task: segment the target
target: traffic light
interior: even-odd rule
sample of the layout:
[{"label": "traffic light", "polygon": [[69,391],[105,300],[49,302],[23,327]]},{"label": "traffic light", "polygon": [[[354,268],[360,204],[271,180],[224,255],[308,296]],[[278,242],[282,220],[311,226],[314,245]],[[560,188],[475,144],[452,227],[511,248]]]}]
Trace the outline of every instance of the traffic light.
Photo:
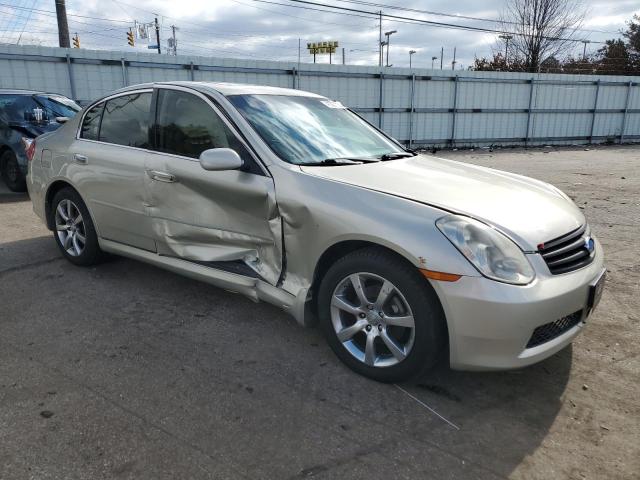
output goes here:
[{"label": "traffic light", "polygon": [[132,31],[128,31],[127,34],[127,41],[129,45],[133,47],[135,45],[134,34]]},{"label": "traffic light", "polygon": [[80,43],[79,38],[77,32],[73,39],[73,47],[76,48],[80,48]]}]

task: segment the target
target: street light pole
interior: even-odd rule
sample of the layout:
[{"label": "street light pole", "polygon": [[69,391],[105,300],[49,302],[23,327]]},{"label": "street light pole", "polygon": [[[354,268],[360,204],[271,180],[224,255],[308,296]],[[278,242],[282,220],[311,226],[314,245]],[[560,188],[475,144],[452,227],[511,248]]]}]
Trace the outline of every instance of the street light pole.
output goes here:
[{"label": "street light pole", "polygon": [[412,68],[412,55],[416,53],[416,50],[410,50],[409,53],[409,67]]},{"label": "street light pole", "polygon": [[390,40],[390,36],[395,33],[397,33],[397,30],[393,30],[391,31],[385,32],[386,40],[387,51],[386,58],[386,66],[389,67],[389,58]]},{"label": "street light pole", "polygon": [[436,56],[432,56],[432,69],[434,69],[434,61],[438,59],[438,57]]}]

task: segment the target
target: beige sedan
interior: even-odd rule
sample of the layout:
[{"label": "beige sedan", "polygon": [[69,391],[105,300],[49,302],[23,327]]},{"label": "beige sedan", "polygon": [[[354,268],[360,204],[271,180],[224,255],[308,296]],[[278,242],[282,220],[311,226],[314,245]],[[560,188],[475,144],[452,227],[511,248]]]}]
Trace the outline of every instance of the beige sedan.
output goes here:
[{"label": "beige sedan", "polygon": [[550,185],[513,174],[421,155],[407,149],[335,100],[297,90],[244,85],[186,82],[169,82],[128,87],[96,101],[55,132],[38,137],[30,156],[27,182],[34,209],[52,231],[63,255],[74,264],[85,266],[99,262],[106,252],[138,259],[284,308],[302,325],[319,323],[336,355],[353,370],[379,381],[398,381],[420,373],[446,354],[453,369],[511,369],[540,361],[568,345],[581,330],[600,297],[604,283],[603,252],[581,212],[564,193]]}]

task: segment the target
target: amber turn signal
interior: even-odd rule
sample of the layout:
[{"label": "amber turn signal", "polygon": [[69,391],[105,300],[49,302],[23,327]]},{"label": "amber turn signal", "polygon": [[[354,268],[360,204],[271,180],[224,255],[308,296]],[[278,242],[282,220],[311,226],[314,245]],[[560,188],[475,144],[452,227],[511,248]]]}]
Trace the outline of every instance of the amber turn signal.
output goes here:
[{"label": "amber turn signal", "polygon": [[462,275],[433,271],[425,269],[420,269],[420,272],[428,279],[444,281],[450,282],[454,282],[460,279]]}]

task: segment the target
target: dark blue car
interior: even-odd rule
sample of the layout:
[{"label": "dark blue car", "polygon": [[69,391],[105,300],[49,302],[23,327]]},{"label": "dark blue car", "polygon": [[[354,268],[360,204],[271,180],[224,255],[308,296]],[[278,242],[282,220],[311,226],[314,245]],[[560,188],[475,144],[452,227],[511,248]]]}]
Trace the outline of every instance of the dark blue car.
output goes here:
[{"label": "dark blue car", "polygon": [[0,173],[8,188],[13,191],[20,192],[26,190],[25,178],[27,171],[27,152],[32,144],[34,138],[42,134],[56,129],[82,109],[72,100],[61,95],[37,91],[0,89]]}]

